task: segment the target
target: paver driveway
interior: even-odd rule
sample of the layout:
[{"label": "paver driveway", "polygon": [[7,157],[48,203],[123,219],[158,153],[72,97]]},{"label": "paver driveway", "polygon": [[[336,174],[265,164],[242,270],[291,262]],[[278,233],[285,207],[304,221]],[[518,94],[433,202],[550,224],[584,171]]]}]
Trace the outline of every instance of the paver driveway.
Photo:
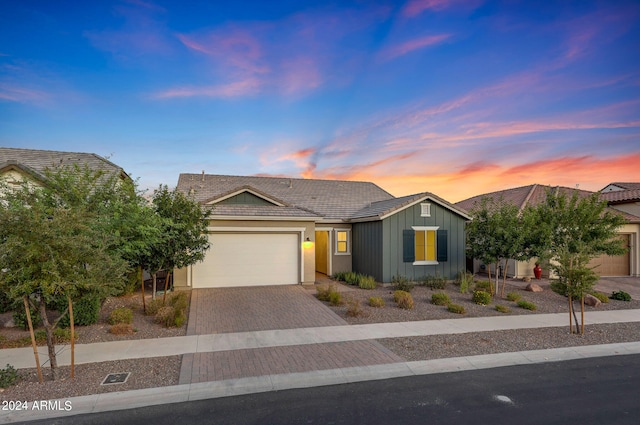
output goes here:
[{"label": "paver driveway", "polygon": [[[187,335],[196,335],[219,333],[237,333],[266,330],[289,329],[328,326],[348,326],[346,322],[318,300],[301,286],[266,286],[264,287],[197,289],[192,291],[191,305]],[[246,377],[360,366],[399,362],[404,360],[375,341],[347,341],[345,342],[261,348],[230,351],[197,353],[183,355],[179,384],[213,381]]]}]

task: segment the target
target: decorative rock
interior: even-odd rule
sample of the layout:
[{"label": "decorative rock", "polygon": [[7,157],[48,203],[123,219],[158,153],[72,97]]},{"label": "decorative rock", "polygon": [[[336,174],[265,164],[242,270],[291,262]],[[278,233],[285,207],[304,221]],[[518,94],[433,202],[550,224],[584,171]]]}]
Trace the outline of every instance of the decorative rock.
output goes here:
[{"label": "decorative rock", "polygon": [[534,292],[543,292],[543,290],[541,286],[535,283],[530,283],[526,286],[525,290],[527,291]]},{"label": "decorative rock", "polygon": [[527,283],[531,281],[531,277],[527,276],[526,276],[522,278],[522,281]]},{"label": "decorative rock", "polygon": [[585,305],[587,305],[593,307],[599,307],[602,303],[601,301],[592,295],[588,294],[586,295],[585,296],[584,301]]}]

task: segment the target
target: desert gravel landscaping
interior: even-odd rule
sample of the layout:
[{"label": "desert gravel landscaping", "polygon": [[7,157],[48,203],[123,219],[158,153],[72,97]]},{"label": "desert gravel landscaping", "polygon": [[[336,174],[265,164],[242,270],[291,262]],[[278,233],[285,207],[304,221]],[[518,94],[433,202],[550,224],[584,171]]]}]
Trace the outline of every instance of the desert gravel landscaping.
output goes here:
[{"label": "desert gravel landscaping", "polygon": [[[516,292],[537,306],[536,312],[518,308],[514,302],[497,298],[488,306],[475,305],[471,300],[471,293],[461,295],[457,286],[451,284],[443,291],[416,286],[411,292],[415,302],[414,310],[402,310],[393,303],[393,288],[380,286],[372,291],[334,283],[345,299],[359,300],[364,314],[357,317],[347,316],[347,305],[337,307],[326,305],[350,324],[356,324],[491,316],[528,315],[546,313],[567,313],[566,299],[552,292],[546,282],[542,282],[543,293],[525,292],[523,282],[509,280],[505,293]],[[635,341],[640,341],[640,326],[636,323],[619,323],[615,324],[588,325],[584,336],[568,334],[568,327],[515,330],[403,338],[389,338],[377,341],[407,361],[573,346]],[[69,367],[60,367],[61,380],[51,381],[48,368],[43,368],[46,383],[38,384],[35,369],[20,370],[21,379],[19,383],[0,392],[0,400],[43,400],[109,392],[176,385],[179,381],[181,356],[146,358],[80,365],[76,365],[76,379],[69,380]],[[186,335],[186,324],[179,328],[165,328],[154,323],[152,318],[143,315],[139,294],[109,299],[103,307],[100,320],[96,325],[77,328],[79,336],[78,343],[85,343],[129,339],[155,338]],[[118,336],[108,333],[109,326],[106,321],[111,310],[126,305],[134,310],[134,334]],[[445,307],[431,304],[431,295],[436,292],[446,292],[453,302],[464,306],[467,312],[463,315],[451,313]],[[600,310],[629,309],[640,309],[640,301],[625,302],[612,300],[596,309]],[[107,386],[100,385],[108,373],[132,372],[126,383]],[[371,296],[382,297],[386,305],[381,308],[368,307],[367,302]],[[2,336],[14,338],[26,335],[24,331],[1,329]],[[510,314],[495,311],[495,304],[507,305],[511,310]],[[586,317],[597,308],[587,306]]]}]

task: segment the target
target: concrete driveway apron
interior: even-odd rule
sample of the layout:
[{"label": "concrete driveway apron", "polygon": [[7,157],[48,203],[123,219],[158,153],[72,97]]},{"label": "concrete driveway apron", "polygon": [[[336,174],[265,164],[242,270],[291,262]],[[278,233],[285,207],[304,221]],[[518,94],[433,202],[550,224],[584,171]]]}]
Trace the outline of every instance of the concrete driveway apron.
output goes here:
[{"label": "concrete driveway apron", "polygon": [[[349,326],[345,321],[301,286],[265,286],[259,287],[196,289],[192,291],[187,335],[200,335],[222,333],[237,333],[238,338],[242,338],[244,332],[331,326]],[[180,384],[214,381],[239,378],[319,370],[400,362],[401,358],[375,341],[348,341],[344,342],[289,346],[279,346],[253,349],[187,354],[183,356],[180,378]]]}]

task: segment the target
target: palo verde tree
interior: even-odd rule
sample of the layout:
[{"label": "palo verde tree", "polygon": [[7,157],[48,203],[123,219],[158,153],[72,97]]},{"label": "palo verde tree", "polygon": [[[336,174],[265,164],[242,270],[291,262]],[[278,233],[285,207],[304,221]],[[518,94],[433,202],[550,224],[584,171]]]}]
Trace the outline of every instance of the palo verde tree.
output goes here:
[{"label": "palo verde tree", "polygon": [[[616,237],[616,230],[625,223],[625,219],[619,214],[607,209],[606,201],[601,200],[598,193],[583,197],[576,192],[569,196],[563,192],[548,190],[545,201],[530,210],[537,227],[531,229],[533,250],[538,257],[551,260],[551,269],[559,276],[552,286],[555,291],[568,297],[570,321],[570,332],[573,332],[572,315],[576,325],[576,332],[584,333],[584,297],[592,291],[598,277],[588,263],[594,258],[602,254],[617,255],[624,253],[625,249]],[[572,301],[580,299],[581,305],[581,322],[579,327]]]},{"label": "palo verde tree", "polygon": [[101,223],[102,218],[90,209],[77,206],[72,207],[55,195],[49,187],[38,187],[25,183],[18,187],[10,188],[2,182],[0,206],[0,288],[8,293],[11,299],[23,301],[29,318],[29,305],[38,309],[44,326],[53,379],[57,378],[57,365],[53,332],[59,319],[51,323],[48,318],[46,305],[61,297],[66,298],[70,302],[88,292],[100,294],[105,296],[118,291],[122,285],[126,262],[119,256],[114,254],[113,247],[118,244],[118,239],[105,231]]},{"label": "palo verde tree", "polygon": [[210,210],[202,207],[194,200],[176,190],[169,190],[166,185],[161,185],[154,193],[152,202],[153,208],[160,221],[161,231],[161,237],[159,243],[155,244],[146,258],[145,265],[152,274],[153,282],[153,295],[155,299],[157,273],[163,270],[167,272],[164,291],[165,297],[172,271],[177,268],[186,267],[204,259],[205,252],[209,247],[209,242],[206,234],[207,220]]}]

